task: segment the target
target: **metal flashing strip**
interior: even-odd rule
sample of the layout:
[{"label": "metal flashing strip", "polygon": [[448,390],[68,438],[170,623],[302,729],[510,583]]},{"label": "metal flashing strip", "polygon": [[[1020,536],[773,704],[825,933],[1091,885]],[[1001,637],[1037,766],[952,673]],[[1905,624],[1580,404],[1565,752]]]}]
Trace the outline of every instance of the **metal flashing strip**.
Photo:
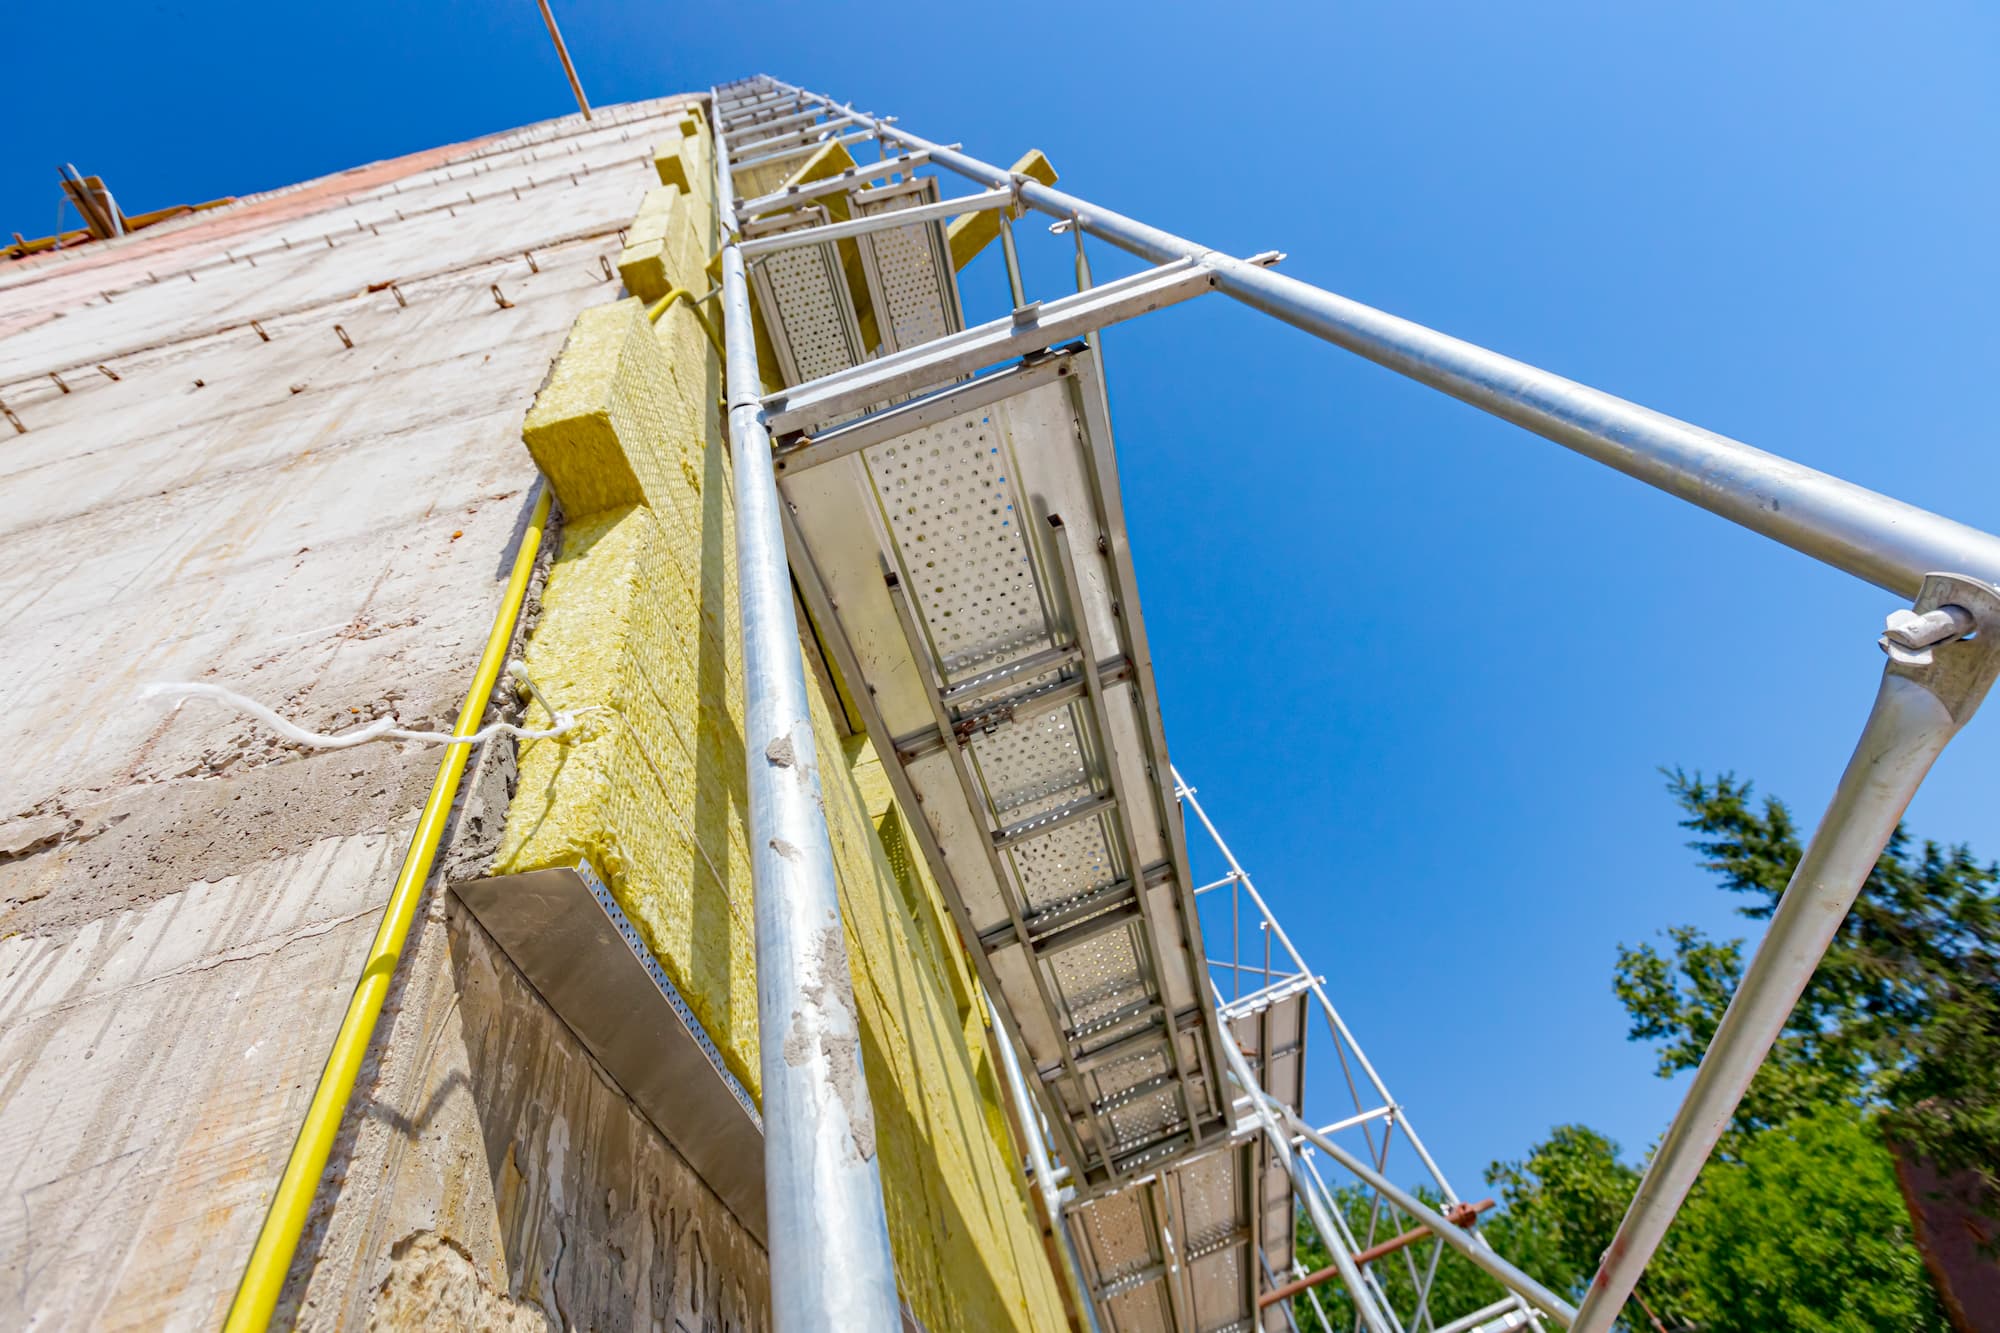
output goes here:
[{"label": "metal flashing strip", "polygon": [[452,882],[453,892],[604,1069],[761,1244],[766,1237],[763,1129],[759,1110],[608,889],[586,862],[572,867]]},{"label": "metal flashing strip", "polygon": [[[857,440],[816,466],[778,472],[795,576],[904,806],[966,938],[982,942],[976,961],[1003,1028],[1019,1045],[1081,1195],[1097,1193],[1228,1138],[1230,1110],[1220,1078],[1222,1037],[1200,949],[1182,834],[1123,521],[1115,464],[1092,352],[1067,349],[1063,375],[1014,375],[1009,396],[993,397],[987,376],[842,427]],[[1019,706],[1040,691],[1053,706]]]}]

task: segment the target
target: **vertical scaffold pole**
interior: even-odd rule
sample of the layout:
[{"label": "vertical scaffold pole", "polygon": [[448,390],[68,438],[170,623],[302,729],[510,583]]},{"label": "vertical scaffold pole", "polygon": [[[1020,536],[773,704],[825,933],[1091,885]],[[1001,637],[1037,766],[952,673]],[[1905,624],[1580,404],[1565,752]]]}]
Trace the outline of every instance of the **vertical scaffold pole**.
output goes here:
[{"label": "vertical scaffold pole", "polygon": [[874,1119],[861,1061],[858,1018],[841,921],[831,844],[825,819],[802,653],[761,398],[762,390],[720,98],[712,94],[717,203],[723,231],[722,284],[728,414],[733,463],[739,609],[743,641],[749,832],[753,868],[771,1302],[776,1333],[829,1329],[890,1333],[900,1326],[896,1281],[876,1158]]},{"label": "vertical scaffold pole", "polygon": [[1328,1211],[1328,1204],[1305,1173],[1291,1143],[1291,1137],[1282,1126],[1243,1054],[1233,1040],[1224,1040],[1222,1048],[1233,1078],[1247,1095],[1250,1107],[1271,1148],[1293,1181],[1295,1195],[1303,1204],[1321,1240],[1331,1255],[1347,1289],[1359,1326],[1369,1333],[1392,1333],[1391,1316],[1378,1307],[1373,1287],[1368,1283],[1345,1243],[1342,1231]]},{"label": "vertical scaffold pole", "polygon": [[[1040,1112],[1028,1088],[1017,1055],[1005,1033],[996,1031],[993,1038],[1030,1157],[1031,1167],[1064,1257],[1069,1281],[1079,1302],[1089,1333],[1102,1333],[1095,1306],[1064,1207],[1063,1194],[1057,1183],[1045,1139]],[[986,1000],[989,1011],[993,1002]]]}]

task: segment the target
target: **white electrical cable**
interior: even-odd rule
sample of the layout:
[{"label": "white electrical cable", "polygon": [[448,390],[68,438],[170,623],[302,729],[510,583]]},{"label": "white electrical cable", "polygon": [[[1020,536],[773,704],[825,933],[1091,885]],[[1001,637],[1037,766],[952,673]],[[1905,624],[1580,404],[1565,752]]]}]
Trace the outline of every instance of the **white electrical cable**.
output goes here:
[{"label": "white electrical cable", "polygon": [[[549,709],[555,725],[546,729],[529,729],[498,721],[466,736],[402,728],[394,716],[382,718],[350,731],[333,734],[316,733],[297,726],[258,701],[219,685],[193,682],[157,682],[141,687],[141,698],[174,697],[176,710],[189,698],[206,698],[252,716],[293,744],[312,749],[337,750],[383,740],[450,745],[478,745],[502,733],[526,740],[553,739],[575,730],[584,715],[601,710],[595,706],[571,712]],[[549,703],[531,681],[521,661],[509,661],[507,671],[547,708]]]}]

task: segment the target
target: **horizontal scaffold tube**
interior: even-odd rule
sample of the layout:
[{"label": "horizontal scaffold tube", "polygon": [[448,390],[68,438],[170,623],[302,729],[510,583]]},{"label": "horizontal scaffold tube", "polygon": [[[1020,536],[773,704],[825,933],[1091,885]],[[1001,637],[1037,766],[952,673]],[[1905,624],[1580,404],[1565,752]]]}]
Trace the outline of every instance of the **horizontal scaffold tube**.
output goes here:
[{"label": "horizontal scaffold tube", "polygon": [[1210,248],[994,166],[814,94],[801,94],[870,128],[884,141],[927,154],[932,162],[990,188],[1012,187],[1024,205],[1080,226],[1084,232],[1157,264],[1192,257],[1214,272],[1216,289],[1283,321],[1888,590],[1913,597],[1927,572],[1951,572],[2000,585],[2000,538],[1849,482]]},{"label": "horizontal scaffold tube", "polygon": [[1264,1097],[1273,1114],[1281,1120],[1287,1130],[1306,1140],[1425,1227],[1454,1250],[1512,1292],[1522,1297],[1566,1329],[1576,1319],[1576,1310],[1557,1295],[1506,1261],[1471,1233],[1460,1228],[1409,1191],[1402,1189],[1345,1148],[1305,1123],[1283,1106],[1271,1102],[1263,1093],[1253,1091],[1253,1096]]}]

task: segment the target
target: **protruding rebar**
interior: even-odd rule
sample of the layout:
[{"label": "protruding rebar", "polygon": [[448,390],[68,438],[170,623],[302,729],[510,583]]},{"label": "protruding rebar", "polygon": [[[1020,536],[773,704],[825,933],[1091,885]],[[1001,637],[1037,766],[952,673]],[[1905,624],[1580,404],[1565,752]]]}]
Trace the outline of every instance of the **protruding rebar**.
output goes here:
[{"label": "protruding rebar", "polygon": [[587,121],[593,120],[592,112],[548,0],[538,0],[541,13],[583,117]]}]

